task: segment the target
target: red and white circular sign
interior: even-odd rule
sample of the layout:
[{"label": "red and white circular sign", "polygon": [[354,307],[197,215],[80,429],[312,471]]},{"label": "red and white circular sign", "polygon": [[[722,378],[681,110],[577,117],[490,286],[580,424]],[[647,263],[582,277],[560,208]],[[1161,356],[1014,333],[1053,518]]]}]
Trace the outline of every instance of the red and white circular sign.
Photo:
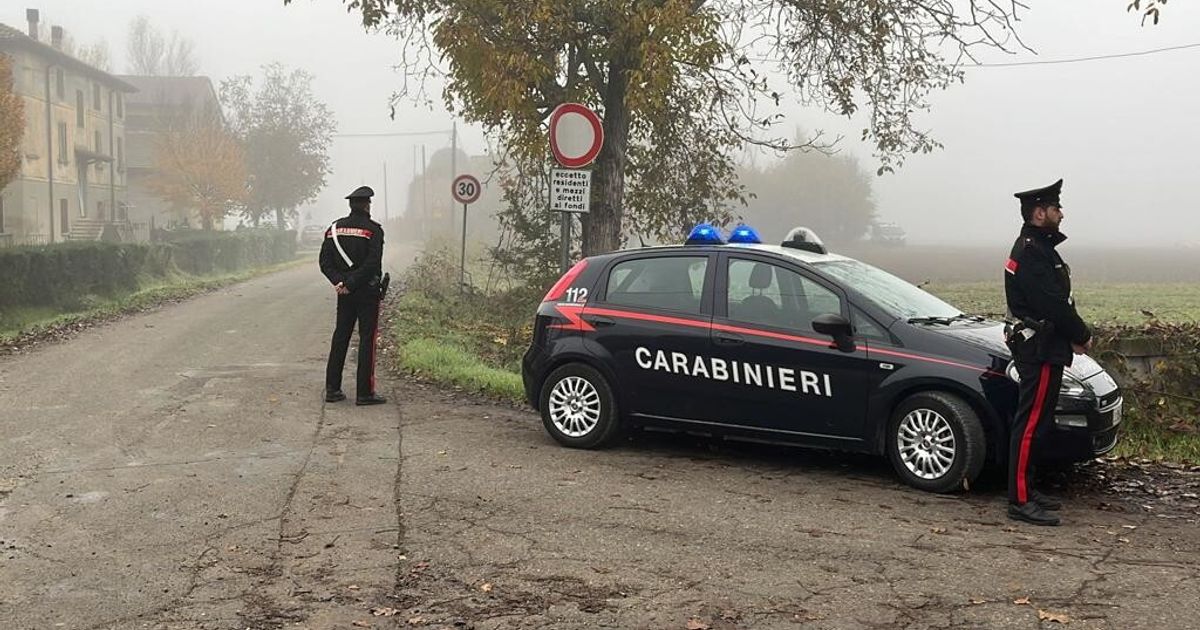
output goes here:
[{"label": "red and white circular sign", "polygon": [[550,145],[555,158],[565,168],[581,168],[593,162],[599,154],[603,144],[604,137],[601,120],[597,114],[582,104],[574,103],[565,103],[558,106],[550,116]]},{"label": "red and white circular sign", "polygon": [[467,204],[473,203],[478,200],[481,194],[481,186],[479,180],[472,175],[464,174],[455,178],[452,184],[452,194],[455,200],[460,203]]}]

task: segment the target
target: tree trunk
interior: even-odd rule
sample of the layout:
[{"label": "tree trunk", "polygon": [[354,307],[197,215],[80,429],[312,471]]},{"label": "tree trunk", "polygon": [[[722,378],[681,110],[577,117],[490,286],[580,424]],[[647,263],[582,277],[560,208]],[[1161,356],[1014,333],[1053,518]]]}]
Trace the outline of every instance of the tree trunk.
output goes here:
[{"label": "tree trunk", "polygon": [[284,216],[284,210],[281,208],[277,208],[275,211],[276,215],[276,220],[278,230],[283,230],[286,228]]},{"label": "tree trunk", "polygon": [[583,217],[582,249],[584,257],[617,250],[621,244],[625,186],[625,176],[630,118],[627,101],[628,81],[624,62],[614,61],[610,64],[607,89],[603,99],[604,111],[603,125],[604,131],[604,143],[594,169],[593,192],[590,213]]}]

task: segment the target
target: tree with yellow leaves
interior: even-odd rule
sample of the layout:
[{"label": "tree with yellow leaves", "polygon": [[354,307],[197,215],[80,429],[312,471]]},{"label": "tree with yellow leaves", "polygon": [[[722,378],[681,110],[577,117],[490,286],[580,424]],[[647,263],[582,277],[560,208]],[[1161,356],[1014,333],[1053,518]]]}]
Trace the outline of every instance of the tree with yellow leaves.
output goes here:
[{"label": "tree with yellow leaves", "polygon": [[194,211],[199,215],[203,228],[209,230],[231,212],[244,205],[247,195],[247,173],[243,148],[234,136],[225,129],[219,121],[201,117],[189,121],[180,127],[166,130],[157,137],[155,148],[156,171],[148,184],[156,195],[169,202],[176,211],[186,213]]},{"label": "tree with yellow leaves", "polygon": [[11,58],[0,53],[0,191],[17,177],[21,167],[21,156],[20,152],[25,124],[23,98],[15,93],[14,88]]}]

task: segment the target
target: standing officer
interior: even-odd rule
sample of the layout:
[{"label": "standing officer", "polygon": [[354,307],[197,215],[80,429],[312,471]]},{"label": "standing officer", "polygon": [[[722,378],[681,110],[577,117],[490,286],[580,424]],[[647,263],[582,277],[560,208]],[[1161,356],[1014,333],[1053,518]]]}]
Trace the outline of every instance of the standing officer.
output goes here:
[{"label": "standing officer", "polygon": [[1052,426],[1064,369],[1072,364],[1073,354],[1083,354],[1090,348],[1091,332],[1077,313],[1071,291],[1070,270],[1055,248],[1067,238],[1059,230],[1063,215],[1060,197],[1062,179],[1047,187],[1014,194],[1020,201],[1024,224],[1005,266],[1005,288],[1008,310],[1016,322],[1007,333],[1019,377],[1019,399],[1010,434],[1008,517],[1040,525],[1059,525],[1060,519],[1054,511],[1062,507],[1060,502],[1037,491],[1032,486],[1031,461],[1033,444],[1038,426]]},{"label": "standing officer", "polygon": [[382,258],[384,235],[381,225],[370,218],[371,198],[375,192],[365,185],[348,195],[350,214],[335,221],[326,231],[319,258],[321,271],[333,286],[337,296],[336,324],[327,365],[325,396],[326,402],[338,402],[347,398],[341,390],[342,374],[350,340],[356,321],[359,332],[356,405],[384,404],[387,400],[377,395],[375,389],[375,349],[381,301]]}]

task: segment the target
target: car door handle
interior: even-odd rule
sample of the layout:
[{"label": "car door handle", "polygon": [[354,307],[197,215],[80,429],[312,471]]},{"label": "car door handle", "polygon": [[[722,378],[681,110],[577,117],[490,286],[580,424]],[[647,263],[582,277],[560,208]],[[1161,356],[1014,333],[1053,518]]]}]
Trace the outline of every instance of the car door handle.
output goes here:
[{"label": "car door handle", "polygon": [[743,344],[745,340],[742,336],[728,333],[714,333],[714,340],[717,344],[731,346]]},{"label": "car door handle", "polygon": [[593,315],[583,316],[582,319],[592,325],[600,327],[607,326],[611,326],[616,324],[616,320],[606,317]]}]

